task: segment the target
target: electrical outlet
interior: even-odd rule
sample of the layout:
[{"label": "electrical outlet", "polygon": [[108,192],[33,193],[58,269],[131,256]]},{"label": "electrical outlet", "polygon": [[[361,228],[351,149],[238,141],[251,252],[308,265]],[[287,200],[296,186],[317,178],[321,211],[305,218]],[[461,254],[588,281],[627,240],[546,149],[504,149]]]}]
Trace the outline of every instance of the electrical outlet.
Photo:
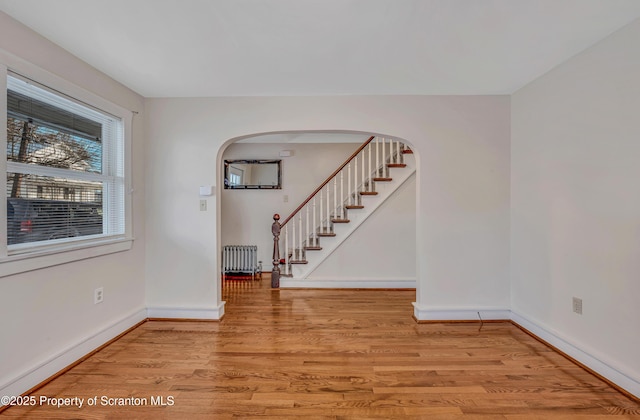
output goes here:
[{"label": "electrical outlet", "polygon": [[572,302],[573,307],[573,311],[574,313],[582,315],[582,299],[575,297],[573,297]]},{"label": "electrical outlet", "polygon": [[200,211],[206,211],[207,209],[207,200],[203,199],[201,200],[200,201]]},{"label": "electrical outlet", "polygon": [[283,202],[287,203],[289,200],[289,196],[285,194],[283,197]]},{"label": "electrical outlet", "polygon": [[94,290],[94,304],[98,304],[103,302],[104,296],[103,287],[99,287]]}]

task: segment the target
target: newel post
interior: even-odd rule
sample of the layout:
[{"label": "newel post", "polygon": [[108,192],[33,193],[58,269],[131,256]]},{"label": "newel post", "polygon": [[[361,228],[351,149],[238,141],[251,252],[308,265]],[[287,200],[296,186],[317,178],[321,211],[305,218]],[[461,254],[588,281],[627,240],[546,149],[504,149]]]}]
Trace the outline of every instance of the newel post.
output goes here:
[{"label": "newel post", "polygon": [[279,239],[281,228],[279,221],[280,218],[279,214],[274,214],[273,219],[274,221],[272,225],[272,233],[274,237],[273,250],[273,267],[271,277],[271,288],[279,288],[280,267]]}]

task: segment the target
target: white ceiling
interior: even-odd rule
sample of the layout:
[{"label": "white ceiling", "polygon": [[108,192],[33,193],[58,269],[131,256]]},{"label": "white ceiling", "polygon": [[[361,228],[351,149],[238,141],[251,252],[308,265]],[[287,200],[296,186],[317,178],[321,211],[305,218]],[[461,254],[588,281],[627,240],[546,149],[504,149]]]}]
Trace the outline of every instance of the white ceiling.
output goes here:
[{"label": "white ceiling", "polygon": [[105,73],[146,97],[185,97],[267,95],[441,94],[509,94],[640,16],[640,0],[0,0],[0,9]]}]

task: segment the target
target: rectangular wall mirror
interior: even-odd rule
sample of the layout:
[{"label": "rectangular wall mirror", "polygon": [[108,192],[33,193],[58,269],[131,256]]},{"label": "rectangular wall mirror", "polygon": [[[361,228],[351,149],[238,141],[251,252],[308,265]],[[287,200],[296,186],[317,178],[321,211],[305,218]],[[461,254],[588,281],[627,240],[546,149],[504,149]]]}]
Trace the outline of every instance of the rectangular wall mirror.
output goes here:
[{"label": "rectangular wall mirror", "polygon": [[281,189],[281,160],[224,160],[224,189]]}]

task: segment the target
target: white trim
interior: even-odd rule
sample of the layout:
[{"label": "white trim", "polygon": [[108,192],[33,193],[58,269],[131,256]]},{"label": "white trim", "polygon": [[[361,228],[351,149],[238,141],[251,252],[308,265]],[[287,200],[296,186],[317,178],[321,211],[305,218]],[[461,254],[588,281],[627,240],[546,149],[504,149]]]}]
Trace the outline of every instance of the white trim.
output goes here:
[{"label": "white trim", "polygon": [[21,163],[9,161],[7,163],[7,172],[17,173],[30,175],[44,176],[58,178],[67,178],[76,181],[101,182],[107,181],[112,182],[116,182],[116,177],[89,172],[83,172],[75,170],[41,166],[28,163]]},{"label": "white trim", "polygon": [[640,378],[628,373],[624,373],[623,367],[614,361],[592,349],[588,349],[584,344],[572,343],[570,339],[565,337],[559,332],[539,322],[530,319],[509,309],[492,307],[478,308],[457,308],[422,306],[414,302],[414,315],[417,321],[479,321],[478,312],[484,321],[491,320],[505,320],[512,321],[547,343],[564,353],[636,397],[640,398]]},{"label": "white trim", "polygon": [[[6,156],[7,144],[7,130],[6,128],[7,102],[6,98],[0,101],[0,125],[4,125],[0,131],[0,149]],[[3,186],[4,191],[0,191],[0,222],[0,238],[7,238],[7,214],[6,195],[6,186]],[[7,68],[0,60],[0,88],[0,92],[7,93]],[[7,158],[0,158],[0,173],[5,174],[7,173]],[[0,244],[0,256],[7,255],[7,247],[8,245],[6,240],[2,240]],[[0,48],[0,59],[2,59],[2,51]],[[2,176],[6,179],[6,175]]]},{"label": "white trim", "polygon": [[18,254],[0,258],[0,278],[11,275],[63,264],[71,262],[129,250],[132,248],[133,239],[122,238],[122,239],[88,242],[69,243],[68,246],[46,249],[41,250],[39,253],[33,252],[26,254]]},{"label": "white trim", "polygon": [[441,308],[429,306],[421,306],[414,301],[414,317],[419,321],[476,321],[480,322],[480,318],[484,321],[491,320],[502,320],[509,321],[511,314],[509,308],[493,307],[467,308]]},{"label": "white trim", "polygon": [[165,307],[151,307],[147,309],[147,318],[170,318],[177,319],[200,320],[219,320],[223,317],[225,302],[221,301],[217,308],[187,308]]},{"label": "white trim", "polygon": [[[122,251],[130,250],[133,242],[132,175],[131,161],[133,112],[109,100],[0,48],[0,69],[1,75],[0,90],[5,96],[7,89],[7,75],[13,71],[12,77],[27,78],[35,81],[41,87],[54,90],[56,95],[72,98],[91,108],[100,110],[101,114],[107,114],[122,121],[123,149],[123,166],[124,210],[124,231],[120,234],[107,234],[57,243],[51,240],[41,247],[36,243],[29,243],[26,247],[17,246],[8,247],[6,243],[0,244],[0,278],[11,275]],[[6,173],[10,169],[23,170],[24,165],[0,159],[0,172]],[[0,102],[0,119],[6,122],[7,109],[5,100]],[[74,173],[74,178],[95,180],[96,174]],[[6,150],[6,129],[0,135],[0,145]],[[0,213],[0,220],[6,220],[6,209],[3,203]],[[6,223],[0,229],[0,237],[7,238]],[[121,177],[110,174],[101,180],[116,180]],[[50,168],[54,174],[64,175],[67,171]],[[0,202],[6,200],[6,191],[1,191]]]},{"label": "white trim", "polygon": [[595,355],[596,352],[591,349],[586,350],[584,345],[580,345],[581,348],[570,342],[571,340],[562,336],[562,334],[552,329],[511,310],[511,320],[533,334],[586,366],[590,369],[614,383],[640,399],[640,378],[635,378],[628,374],[623,372],[619,366],[615,362],[611,361],[604,355]]},{"label": "white trim", "polygon": [[[37,81],[38,84],[51,88],[75,99],[114,116],[122,117],[126,115],[131,115],[132,111],[105,98],[85,88],[51,72],[12,53],[0,48],[0,64],[6,66],[7,70],[32,80]],[[7,71],[3,74],[6,78]]]},{"label": "white trim", "polygon": [[146,319],[146,313],[145,309],[140,309],[117,321],[95,333],[86,337],[75,344],[51,356],[46,360],[37,364],[32,368],[15,378],[0,386],[0,395],[17,396],[23,393],[51,377],[79,360],[85,356],[125,331]]},{"label": "white trim", "polygon": [[[216,320],[224,316],[224,300],[214,309],[176,308],[151,308],[139,310],[105,328],[63,351],[53,356],[17,377],[0,386],[0,395],[19,395],[49,378],[128,329],[147,318],[209,319]],[[543,327],[523,316],[507,309],[491,308],[470,309],[430,308],[421,307],[414,301],[414,314],[418,320],[442,321],[453,320],[476,320],[479,311],[483,320],[511,320],[535,335],[637,397],[640,398],[640,380],[622,372],[620,368],[602,356],[597,357],[571,343],[557,332],[547,327]]]},{"label": "white trim", "polygon": [[319,279],[308,278],[302,280],[280,277],[280,288],[373,288],[396,289],[416,289],[416,278],[375,279],[339,278]]}]

